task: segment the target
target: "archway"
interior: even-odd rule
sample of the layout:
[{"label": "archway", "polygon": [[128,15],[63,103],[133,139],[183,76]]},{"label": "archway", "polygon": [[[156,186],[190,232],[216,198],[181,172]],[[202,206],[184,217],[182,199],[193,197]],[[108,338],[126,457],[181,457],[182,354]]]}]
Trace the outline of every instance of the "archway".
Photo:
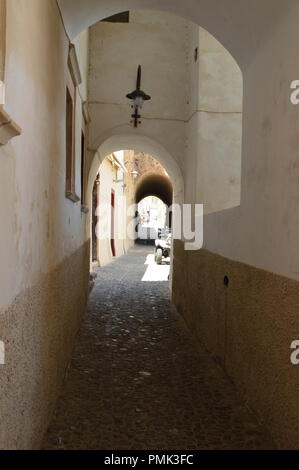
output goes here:
[{"label": "archway", "polygon": [[[87,231],[87,235],[92,241],[92,217],[93,209],[92,198],[94,184],[101,165],[107,156],[115,152],[134,149],[149,154],[159,161],[164,167],[169,177],[161,175],[146,174],[137,185],[137,189],[135,201],[140,200],[147,195],[154,192],[160,197],[170,206],[173,202],[178,204],[182,204],[184,200],[184,183],[182,174],[178,165],[171,155],[160,144],[145,136],[129,134],[127,135],[115,135],[103,141],[94,155],[89,172],[87,188],[87,195],[86,199],[89,209],[86,227]],[[91,246],[90,260],[92,260],[92,243]]]},{"label": "archway", "polygon": [[142,9],[166,11],[174,13],[196,23],[206,29],[223,44],[239,64],[243,70],[258,51],[260,46],[276,25],[287,13],[290,9],[297,4],[296,0],[292,0],[288,2],[281,2],[281,0],[266,0],[262,3],[258,0],[250,1],[220,0],[190,0],[183,2],[179,0],[124,0],[104,0],[100,2],[96,0],[78,0],[74,10],[73,0],[58,0],[68,35],[72,40],[81,32],[98,21],[124,11],[135,9]]},{"label": "archway", "polygon": [[115,135],[110,137],[102,142],[99,147],[93,158],[88,176],[87,193],[87,203],[89,208],[89,212],[86,225],[88,238],[92,236],[90,230],[91,225],[92,191],[94,183],[100,166],[106,156],[115,152],[123,150],[135,149],[151,155],[158,160],[165,168],[171,180],[173,188],[173,201],[179,204],[183,203],[184,197],[184,180],[180,169],[177,163],[164,147],[146,136],[130,134],[125,135]]},{"label": "archway", "polygon": [[137,205],[140,201],[148,196],[155,196],[163,201],[167,206],[171,206],[173,198],[173,191],[171,181],[166,175],[161,175],[153,172],[151,173],[147,173],[139,180],[136,188],[135,197]]},{"label": "archway", "polygon": [[87,200],[90,208],[90,201],[92,186],[97,174],[99,167],[106,156],[114,152],[124,150],[134,149],[151,155],[159,161],[165,168],[173,184],[173,196],[174,202],[181,203],[184,201],[184,179],[180,168],[177,162],[161,144],[146,136],[141,134],[127,133],[129,134],[115,134],[105,139],[99,143],[98,148],[93,157],[88,176],[87,193]]},{"label": "archway", "polygon": [[[153,11],[130,11],[130,21],[118,29],[112,23],[105,21],[93,25],[89,32],[91,56],[89,71],[89,102],[92,119],[89,128],[89,150],[96,153],[102,141],[115,134],[143,135],[161,144],[176,161],[188,183],[186,187],[185,203],[205,203],[206,214],[238,206],[240,202],[241,176],[242,106],[242,74],[235,61],[229,53],[214,37],[198,26],[174,15]],[[142,109],[140,126],[136,130],[130,121],[131,108],[125,93],[134,85],[136,68],[139,61],[142,65],[142,85],[153,97]],[[96,51],[99,44],[106,53],[100,58]],[[115,71],[115,63],[121,72],[122,80],[118,81]],[[144,24],[148,24],[147,31],[143,34]],[[188,40],[184,40],[188,29]]]},{"label": "archway", "polygon": [[[162,232],[160,231],[171,230],[172,222],[172,213],[170,209],[173,201],[173,190],[170,178],[165,173],[165,175],[152,172],[148,172],[141,177],[138,182],[135,191],[135,201],[138,206],[138,213],[144,224],[144,216],[146,216],[147,221],[152,227],[153,234],[147,230],[146,237],[148,243],[153,243],[155,238],[160,237]],[[155,223],[156,227],[153,227],[152,212],[159,212],[159,218],[156,214],[154,217],[161,223]],[[157,205],[155,210],[152,205]]]}]

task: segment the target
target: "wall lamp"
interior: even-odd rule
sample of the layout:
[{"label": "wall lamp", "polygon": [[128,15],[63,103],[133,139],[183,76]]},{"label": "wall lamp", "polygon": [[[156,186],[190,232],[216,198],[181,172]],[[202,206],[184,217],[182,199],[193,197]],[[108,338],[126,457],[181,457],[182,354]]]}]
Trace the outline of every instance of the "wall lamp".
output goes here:
[{"label": "wall lamp", "polygon": [[149,101],[152,97],[148,95],[145,92],[140,89],[141,87],[141,67],[139,64],[138,68],[137,73],[137,79],[136,90],[126,95],[126,97],[135,102],[132,106],[133,109],[134,107],[134,112],[135,113],[130,116],[134,119],[134,127],[137,128],[140,123],[139,119],[141,118],[139,112],[142,108],[144,101]]}]

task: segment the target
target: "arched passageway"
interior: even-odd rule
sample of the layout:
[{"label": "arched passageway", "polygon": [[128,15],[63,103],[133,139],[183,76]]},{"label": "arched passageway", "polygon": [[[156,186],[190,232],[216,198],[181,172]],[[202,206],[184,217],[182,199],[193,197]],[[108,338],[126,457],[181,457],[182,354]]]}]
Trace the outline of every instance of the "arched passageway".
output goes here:
[{"label": "arched passageway", "polygon": [[[166,234],[171,233],[172,223],[172,217],[173,189],[171,181],[167,174],[156,173],[148,171],[138,180],[135,191],[135,201],[138,208],[138,215],[141,219],[140,224],[140,229],[138,232],[138,239],[146,238],[149,243],[154,243],[157,238],[163,233],[165,238]],[[154,213],[158,211],[161,214],[155,216],[152,212]],[[152,219],[156,216],[157,220],[155,224]],[[145,217],[145,212],[147,212],[149,216]],[[142,236],[142,223],[144,227]],[[148,219],[146,224],[144,218]]]},{"label": "arched passageway", "polygon": [[172,205],[173,199],[173,190],[170,178],[165,175],[154,173],[146,173],[138,182],[135,192],[135,199],[137,204],[143,199],[149,196],[154,196],[162,200],[168,207]]},{"label": "arched passageway", "polygon": [[[182,203],[184,196],[184,184],[182,175],[179,166],[173,158],[160,144],[145,136],[127,134],[129,135],[115,135],[104,141],[99,147],[93,158],[90,168],[87,187],[87,200],[89,211],[87,218],[87,231],[92,241],[94,238],[93,228],[94,230],[93,218],[94,210],[92,198],[95,183],[99,169],[107,156],[119,151],[135,149],[143,154],[147,154],[152,156],[158,160],[166,170],[167,175],[158,175],[150,171],[138,180],[136,190],[134,190],[133,202],[138,203],[142,197],[150,194],[147,192],[156,192],[158,196],[165,200],[168,206],[171,206],[172,202]],[[91,243],[91,261],[94,257],[92,253],[92,248],[95,243]]]},{"label": "arched passageway", "polygon": [[87,200],[90,205],[91,197],[92,187],[96,177],[99,167],[106,156],[118,151],[125,150],[134,149],[150,155],[158,160],[163,166],[165,168],[173,186],[173,197],[174,201],[180,204],[184,199],[184,181],[181,170],[177,162],[169,152],[158,142],[139,132],[138,134],[115,134],[101,142],[96,152],[93,154],[88,177],[87,192]]},{"label": "arched passageway", "polygon": [[[174,244],[172,302],[205,349],[198,355],[199,348],[175,321],[166,282],[153,287],[144,277],[148,253],[135,253],[102,269],[91,300],[76,358],[88,359],[87,368],[73,363],[70,389],[73,393],[80,377],[80,392],[68,394],[68,405],[59,409],[78,419],[69,430],[90,436],[89,447],[108,443],[88,433],[89,424],[78,429],[83,408],[93,431],[99,421],[121,433],[107,435],[108,441],[125,446],[130,438],[135,443],[133,431],[155,447],[159,421],[150,400],[154,398],[157,411],[180,410],[185,422],[167,415],[166,446],[176,447],[181,430],[196,445],[203,441],[203,448],[268,446],[269,439],[236,398],[236,390],[205,352],[209,351],[224,368],[240,394],[270,431],[279,448],[299,448],[297,428],[299,423],[298,370],[290,359],[290,347],[298,332],[299,253],[298,248],[299,218],[294,216],[298,208],[298,108],[290,101],[290,83],[298,77],[298,0],[29,0],[0,0],[0,77],[1,113],[0,144],[0,202],[3,221],[0,231],[1,268],[0,323],[0,447],[11,449],[39,448],[61,388],[89,294],[88,286],[92,191],[99,166],[108,155],[122,149],[139,149],[160,159],[173,183],[173,199],[180,204],[204,203],[204,249],[188,253],[183,239]],[[152,98],[143,108],[137,129],[131,121],[131,104],[126,97],[136,84],[136,68],[142,64],[142,85]],[[97,21],[124,10],[130,11],[132,22],[118,26]],[[141,405],[126,408],[141,396],[147,396],[144,410]],[[128,303],[130,296],[136,303],[136,320]],[[220,430],[222,440],[214,439],[212,427]],[[136,345],[124,327],[127,320]],[[59,445],[62,424],[55,427]],[[114,384],[114,365],[119,372]],[[72,445],[65,434],[65,447]],[[94,412],[95,404],[100,403],[98,414]],[[204,441],[202,429],[209,429]],[[164,378],[169,366],[169,382]],[[85,385],[92,388],[91,398]],[[130,264],[133,276],[125,268]],[[112,285],[108,276],[116,276]]]},{"label": "arched passageway", "polygon": [[[46,438],[45,448],[53,449],[104,448],[109,449],[133,447],[137,449],[186,447],[206,449],[218,446],[222,448],[270,448],[273,444],[267,432],[238,400],[237,392],[223,372],[204,349],[199,350],[191,336],[173,309],[168,283],[169,265],[156,266],[152,248],[135,246],[128,254],[96,270],[97,278],[89,301],[88,312],[74,355],[74,361],[69,372],[68,384],[58,404],[58,408]],[[150,196],[158,197],[168,206],[183,193],[182,180],[174,160],[159,146],[146,138],[138,139],[138,150],[155,149],[155,156],[160,158],[167,167],[162,174],[149,171],[139,178],[133,193],[135,204]],[[130,149],[133,137],[116,137],[102,144],[95,156],[90,172],[90,188],[94,174],[102,168],[108,155],[110,161],[123,144]],[[86,413],[87,397],[93,413]],[[204,436],[198,422],[206,422]],[[173,187],[168,171],[173,175],[176,183]],[[82,370],[90,379],[83,381]],[[254,443],[250,438],[249,429],[254,435]],[[60,439],[55,441],[58,430]],[[68,426],[64,425],[68,416]],[[232,415],[237,420],[232,423]],[[93,431],[83,431],[85,427]],[[196,393],[199,386],[201,391]]]},{"label": "arched passageway", "polygon": [[[254,0],[250,3],[245,0],[237,2],[233,0],[222,0],[220,4],[218,0],[189,0],[183,4],[180,0],[128,0],[124,1],[116,0],[110,0],[102,1],[100,5],[96,0],[78,0],[74,10],[72,0],[58,0],[63,16],[66,28],[70,38],[74,39],[79,33],[98,21],[124,11],[142,9],[168,11],[191,20],[200,25],[216,37],[232,54],[244,69],[258,51],[258,45],[264,41],[283,17],[296,6],[296,0],[289,0],[285,2],[278,0],[264,0],[261,4],[260,0]],[[229,12],[229,21],[226,13]]]},{"label": "arched passageway", "polygon": [[[220,210],[240,206],[240,191],[234,192],[232,200],[223,202],[223,192],[219,191],[220,185],[213,172],[214,166],[218,165],[224,175],[229,160],[224,161],[221,151],[210,164],[215,154],[208,139],[203,138],[200,146],[193,134],[198,125],[190,118],[191,124],[187,131],[188,152],[199,155],[199,160],[192,161],[192,165],[181,165],[180,169],[185,179],[185,192],[183,202],[205,201],[206,194],[216,195],[216,204],[211,204],[206,213],[216,213],[213,217],[206,218],[205,231],[205,251],[192,256],[185,253],[183,244],[178,243],[175,256],[176,273],[175,278],[174,301],[190,327],[194,331],[203,339],[205,344],[220,360],[224,365],[229,364],[231,374],[242,389],[250,390],[250,403],[263,403],[259,412],[267,418],[267,409],[261,391],[256,389],[250,377],[244,377],[238,358],[231,353],[229,362],[226,355],[240,345],[237,338],[241,335],[251,344],[246,351],[252,351],[259,348],[249,320],[245,327],[241,317],[229,323],[217,319],[236,317],[226,310],[229,303],[223,302],[222,282],[217,288],[220,279],[231,279],[227,274],[233,270],[230,260],[237,262],[244,261],[250,265],[250,260],[254,259],[257,266],[270,268],[268,264],[258,264],[256,254],[261,249],[256,242],[254,250],[248,249],[249,220],[247,211],[249,211],[253,220],[260,221],[262,217],[262,211],[256,217],[259,207],[250,182],[255,169],[251,161],[250,144],[245,147],[246,160],[243,166],[243,205],[236,210],[221,214]],[[199,3],[188,3],[196,21],[215,35],[230,52],[247,76],[244,107],[245,141],[251,134],[252,142],[256,142],[256,132],[252,132],[252,124],[258,121],[253,108],[264,101],[262,97],[252,96],[251,81],[257,85],[260,79],[259,66],[265,68],[257,47],[257,43],[267,42],[269,28],[275,32],[278,21],[293,8],[295,3],[290,1],[286,10],[278,2],[272,3],[269,17],[265,7],[271,5],[266,1],[261,8],[246,8],[245,3],[239,3],[238,7],[229,0],[223,2],[216,23],[212,4],[202,0],[200,3],[202,18],[201,22],[199,16]],[[209,100],[208,105],[198,110],[204,124],[202,128],[206,131],[205,137],[215,133],[219,139],[225,133],[215,122],[215,117],[219,112],[226,115],[225,119],[234,113],[234,119],[239,125],[242,120],[242,111],[238,106],[213,110]],[[159,124],[160,133],[170,137],[171,142],[168,151],[178,164],[177,153],[184,157],[180,144],[185,140],[179,138],[180,132],[168,133],[162,130]],[[85,11],[82,3],[81,16],[88,26],[101,18],[101,13],[95,3],[90,0],[90,11]],[[96,152],[103,140],[111,138],[110,131],[101,133],[91,133],[91,152]],[[224,180],[234,189],[240,190],[239,174],[241,170],[240,160],[237,172],[226,174]],[[175,1],[171,10],[188,17],[188,8],[183,11]],[[211,298],[211,286],[216,286],[217,298],[212,307],[207,299]],[[233,283],[225,285],[232,299],[237,298],[239,290],[235,293]],[[106,13],[110,15],[116,12],[119,3],[115,3],[107,7]],[[229,25],[224,4],[232,10]],[[251,352],[246,355],[247,365],[244,370],[248,369],[252,359]],[[264,115],[263,128],[267,133],[269,121]],[[68,10],[68,0],[61,0],[62,9]],[[122,130],[128,125],[118,125],[110,114],[111,121]],[[184,128],[189,116],[184,120],[181,116],[175,122],[181,121]],[[75,28],[71,34],[81,29],[75,17]],[[156,2],[149,2],[142,4],[150,7],[157,6]],[[243,297],[242,304],[246,310],[248,298]],[[237,143],[234,137],[228,147],[228,156],[231,149],[230,145]],[[266,78],[269,70],[264,70],[265,89],[267,89]],[[279,419],[275,423],[276,434],[279,433]],[[74,24],[70,19],[68,26],[70,32]],[[137,5],[137,2],[127,2],[128,7]],[[257,22],[254,14],[259,10],[259,19]],[[224,150],[223,142],[215,147]],[[131,129],[127,132],[133,135],[139,134]],[[165,9],[169,9],[169,2],[164,2]],[[202,299],[198,310],[197,297]],[[259,193],[264,202],[263,189]],[[258,302],[262,309],[262,295]],[[207,179],[200,182],[201,174]],[[267,20],[268,29],[262,26]],[[204,266],[204,270],[195,269],[199,266]],[[223,264],[221,256],[227,257]],[[230,327],[234,330],[234,334],[230,334]],[[147,136],[149,127],[145,126]],[[255,207],[255,216],[251,208]],[[262,255],[259,260],[266,260]],[[282,397],[285,390],[281,389]],[[236,264],[235,269],[241,267]],[[157,138],[156,142],[163,141]]]},{"label": "arched passageway", "polygon": [[[173,202],[174,194],[172,182],[166,170],[158,160],[140,150],[115,150],[105,157],[100,165],[96,154],[91,168],[88,189],[92,188],[92,197],[88,196],[90,208],[91,260],[93,267],[105,265],[115,257],[123,255],[133,246],[136,239],[151,243],[163,233],[170,230],[172,222],[172,214],[171,207]],[[104,153],[108,150],[119,148],[116,143],[111,140],[109,145],[104,144],[99,151]],[[176,198],[180,197],[180,177],[177,173],[176,192]],[[174,177],[176,174],[176,166],[173,162],[169,169]],[[139,211],[139,207],[142,200],[147,201],[146,207]],[[143,149],[151,147],[138,140]],[[162,154],[162,159],[167,161],[168,153]],[[91,184],[95,172],[97,178]],[[156,204],[160,199],[162,206]],[[144,141],[148,143],[148,138]]]}]

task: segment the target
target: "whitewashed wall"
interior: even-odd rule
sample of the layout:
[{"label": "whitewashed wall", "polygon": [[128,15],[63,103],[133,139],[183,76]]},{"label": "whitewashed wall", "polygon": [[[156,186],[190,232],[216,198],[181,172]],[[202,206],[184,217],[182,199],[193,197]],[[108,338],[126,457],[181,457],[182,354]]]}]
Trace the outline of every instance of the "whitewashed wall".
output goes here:
[{"label": "whitewashed wall", "polygon": [[[98,216],[98,232],[99,236],[97,245],[98,253],[98,259],[100,266],[103,266],[110,262],[113,258],[111,246],[111,192],[114,191],[115,198],[114,221],[114,232],[115,256],[118,257],[124,254],[128,245],[128,242],[126,234],[126,205],[123,197],[125,194],[123,188],[123,183],[119,182],[115,182],[116,178],[116,173],[109,160],[106,158],[100,166],[100,183],[98,187],[98,195],[99,207],[97,212]],[[106,232],[108,236],[104,238],[101,234],[105,234]]]},{"label": "whitewashed wall", "polygon": [[[129,24],[102,22],[91,27],[90,54],[89,96],[92,119],[89,136],[89,146],[91,158],[105,139],[123,132],[132,136],[132,147],[135,135],[146,135],[163,145],[179,165],[185,180],[185,202],[204,202],[206,213],[238,205],[240,201],[241,148],[242,130],[242,74],[232,57],[211,35],[191,22],[167,13],[143,11],[131,11]],[[135,89],[137,65],[142,64],[142,88],[152,96],[152,100],[144,104],[140,126],[137,130],[130,124],[131,104],[126,98],[126,93]],[[199,51],[197,61],[195,57],[195,48]]]},{"label": "whitewashed wall", "polygon": [[[26,1],[8,0],[7,5],[7,42],[5,75],[6,93],[5,107],[10,116],[22,127],[22,135],[0,149],[0,214],[5,223],[1,224],[0,237],[0,309],[8,305],[20,291],[36,282],[41,272],[46,273],[81,246],[85,240],[85,220],[81,213],[81,208],[65,198],[65,100],[68,42],[59,18],[59,12],[56,6],[50,2],[42,2],[31,0],[29,9]],[[41,17],[48,17],[48,31],[44,32]],[[76,161],[80,172],[79,160],[80,146],[76,141]],[[77,126],[80,127],[81,111],[77,107]],[[87,75],[81,92],[86,94]]]}]

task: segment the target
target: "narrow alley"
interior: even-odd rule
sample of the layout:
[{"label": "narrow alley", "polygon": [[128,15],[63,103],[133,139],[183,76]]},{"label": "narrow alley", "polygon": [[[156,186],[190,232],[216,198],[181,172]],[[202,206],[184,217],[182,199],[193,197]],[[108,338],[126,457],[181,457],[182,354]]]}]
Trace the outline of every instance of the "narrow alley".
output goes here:
[{"label": "narrow alley", "polygon": [[[72,361],[54,417],[46,436],[45,449],[254,449],[273,449],[274,444],[246,407],[241,403],[232,384],[221,368],[198,343],[194,341],[180,318],[174,311],[171,304],[168,282],[149,282],[153,278],[148,272],[151,268],[146,261],[151,258],[152,248],[136,245],[128,254],[97,270],[97,279],[89,300],[87,311],[73,354]],[[159,266],[161,279],[165,278],[165,266]]]},{"label": "narrow alley", "polygon": [[[44,459],[68,459],[69,453],[59,451],[94,449],[98,465],[105,451],[141,452],[174,450],[201,459],[200,450],[299,450],[299,137],[298,0],[0,0],[0,349],[0,451],[41,451]],[[219,457],[223,466],[223,452],[206,452]]]}]

